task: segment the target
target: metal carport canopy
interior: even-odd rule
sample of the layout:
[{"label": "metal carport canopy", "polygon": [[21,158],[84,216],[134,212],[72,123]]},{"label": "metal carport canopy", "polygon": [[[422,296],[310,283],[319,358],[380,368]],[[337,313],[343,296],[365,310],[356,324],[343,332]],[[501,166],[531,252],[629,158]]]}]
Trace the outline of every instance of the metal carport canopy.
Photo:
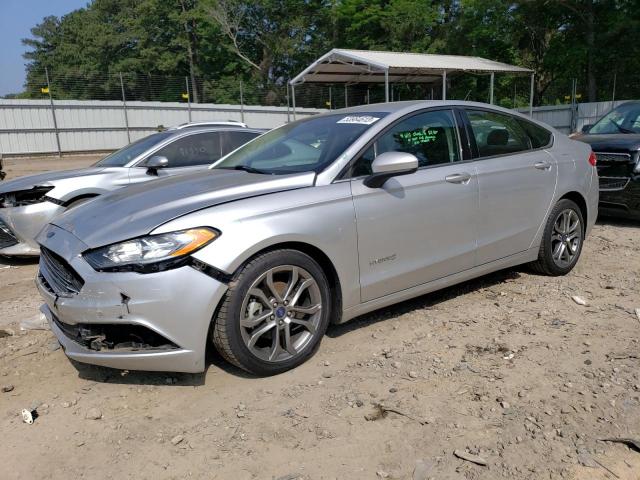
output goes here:
[{"label": "metal carport canopy", "polygon": [[495,73],[530,74],[533,88],[533,71],[526,68],[515,66],[478,57],[379,51],[340,49],[334,49],[319,58],[289,82],[292,87],[302,83],[385,83],[385,100],[389,101],[389,83],[394,82],[421,83],[433,83],[442,81],[443,91],[443,99],[446,99],[446,78],[448,73],[465,72],[491,74],[491,104],[493,99],[493,79]]}]

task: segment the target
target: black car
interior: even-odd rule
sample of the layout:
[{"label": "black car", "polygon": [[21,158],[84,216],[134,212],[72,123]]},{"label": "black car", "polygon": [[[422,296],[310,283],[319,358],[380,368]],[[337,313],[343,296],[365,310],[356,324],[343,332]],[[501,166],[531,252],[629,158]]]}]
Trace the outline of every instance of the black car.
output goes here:
[{"label": "black car", "polygon": [[575,139],[590,144],[596,155],[600,186],[600,194],[599,213],[605,215],[622,216],[627,218],[640,219],[640,101],[630,101],[622,104],[615,108],[604,116],[593,125],[585,125],[582,130],[582,134],[574,136]]}]

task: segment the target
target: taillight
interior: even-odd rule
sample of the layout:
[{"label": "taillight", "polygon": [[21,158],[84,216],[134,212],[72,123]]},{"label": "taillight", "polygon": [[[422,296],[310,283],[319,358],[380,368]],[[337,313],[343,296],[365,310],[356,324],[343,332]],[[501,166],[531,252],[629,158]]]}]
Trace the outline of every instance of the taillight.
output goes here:
[{"label": "taillight", "polygon": [[588,161],[591,166],[595,167],[597,162],[597,158],[595,153],[592,151],[589,156]]}]

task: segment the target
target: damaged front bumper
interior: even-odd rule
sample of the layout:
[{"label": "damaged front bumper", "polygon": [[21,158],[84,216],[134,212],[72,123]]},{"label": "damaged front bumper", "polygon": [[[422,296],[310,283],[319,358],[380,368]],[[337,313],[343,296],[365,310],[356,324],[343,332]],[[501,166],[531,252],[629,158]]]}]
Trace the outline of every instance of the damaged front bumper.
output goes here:
[{"label": "damaged front bumper", "polygon": [[[39,290],[46,303],[41,309],[68,357],[76,361],[120,369],[201,373],[204,369],[209,328],[215,309],[228,288],[225,284],[190,266],[149,274],[130,272],[96,272],[80,255],[88,247],[70,233],[50,224],[39,237],[47,249],[55,253],[84,283],[78,293],[56,291],[40,272],[36,281]],[[41,256],[41,269],[52,267],[42,264],[45,260]]]},{"label": "damaged front bumper", "polygon": [[30,205],[0,208],[0,255],[11,256],[39,256],[39,247],[35,239],[44,226],[58,215],[65,211],[65,207],[48,201],[44,201]]}]

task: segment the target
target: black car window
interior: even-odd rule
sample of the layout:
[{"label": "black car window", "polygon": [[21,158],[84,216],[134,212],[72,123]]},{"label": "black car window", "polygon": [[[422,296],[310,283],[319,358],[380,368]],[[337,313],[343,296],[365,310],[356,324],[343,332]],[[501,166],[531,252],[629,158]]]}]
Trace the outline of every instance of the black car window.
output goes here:
[{"label": "black car window", "polygon": [[423,112],[401,120],[380,136],[372,146],[365,151],[353,165],[350,173],[346,176],[355,177],[372,174],[371,164],[376,156],[386,152],[396,151],[410,153],[416,156],[419,163],[419,167],[423,167],[459,161],[459,149],[455,123],[452,112],[448,110]]},{"label": "black car window", "polygon": [[530,149],[531,145],[528,135],[515,117],[505,114],[481,110],[466,110],[471,126],[480,157],[484,157],[514,153]]},{"label": "black car window", "polygon": [[531,142],[532,148],[540,148],[548,146],[551,142],[552,135],[551,132],[540,126],[532,123],[523,119],[518,118],[518,121],[524,129],[528,135]]},{"label": "black car window", "polygon": [[97,162],[94,166],[107,167],[122,167],[158,144],[164,141],[171,136],[171,132],[162,132],[150,135],[134,142],[111,154]]},{"label": "black car window", "polygon": [[169,161],[168,167],[172,168],[202,165],[208,165],[221,158],[222,154],[220,132],[208,132],[189,135],[180,138],[154,153],[154,156],[165,156]]},{"label": "black car window", "polygon": [[222,137],[222,150],[224,155],[234,150],[261,134],[257,132],[239,131],[221,131]]}]

